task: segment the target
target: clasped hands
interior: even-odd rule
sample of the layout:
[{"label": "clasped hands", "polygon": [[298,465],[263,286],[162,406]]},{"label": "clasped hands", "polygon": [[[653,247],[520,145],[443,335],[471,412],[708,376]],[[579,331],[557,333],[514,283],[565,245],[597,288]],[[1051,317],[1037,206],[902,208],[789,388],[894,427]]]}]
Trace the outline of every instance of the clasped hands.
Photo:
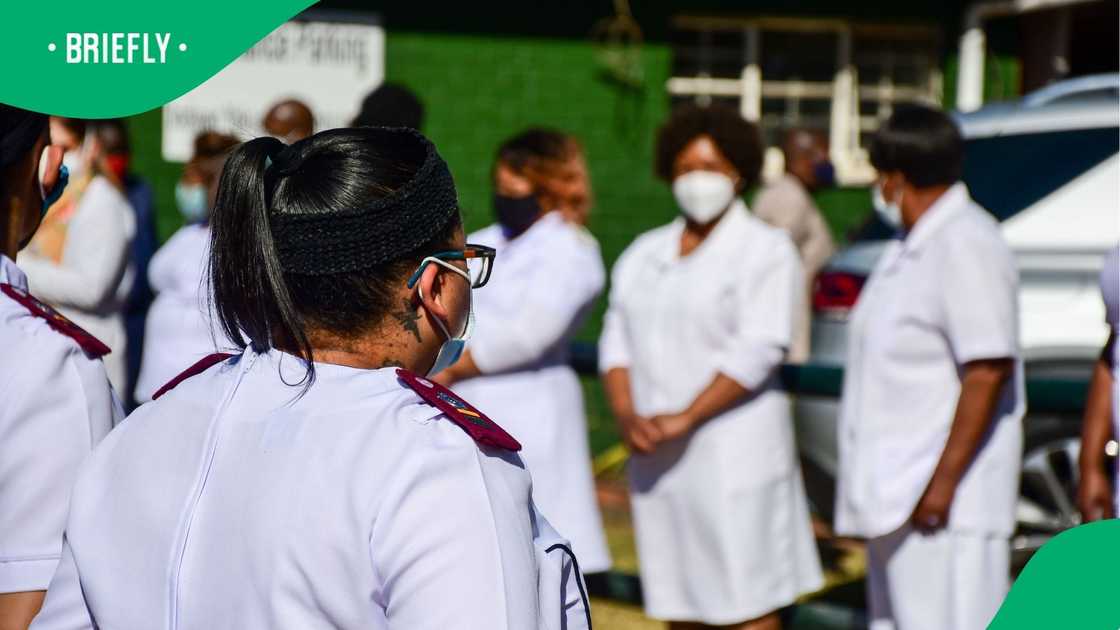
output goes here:
[{"label": "clasped hands", "polygon": [[693,414],[687,410],[681,413],[656,415],[650,418],[645,418],[632,413],[623,415],[618,417],[618,424],[624,441],[631,451],[642,454],[651,454],[662,444],[684,436],[699,424],[699,419]]}]

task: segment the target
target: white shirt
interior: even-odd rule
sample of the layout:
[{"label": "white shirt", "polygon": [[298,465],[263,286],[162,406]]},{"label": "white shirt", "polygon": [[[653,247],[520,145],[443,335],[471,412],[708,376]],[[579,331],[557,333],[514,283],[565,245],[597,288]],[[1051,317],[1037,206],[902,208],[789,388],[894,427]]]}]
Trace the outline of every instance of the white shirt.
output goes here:
[{"label": "white shirt", "polygon": [[64,315],[113,349],[105,358],[105,365],[114,387],[121,391],[126,385],[126,340],[123,311],[135,271],[130,259],[130,244],[135,235],[135,215],[126,197],[104,177],[96,176],[89,183],[68,226],[60,264],[31,254],[21,256],[21,266],[29,276],[33,292],[40,299],[53,305]]},{"label": "white shirt", "polygon": [[963,183],[950,187],[925,213],[904,240],[892,241],[873,271],[852,314],[839,425],[840,466],[835,523],[839,534],[877,537],[895,530],[909,518],[941,457],[957,407],[964,364],[976,359],[1014,358],[1015,372],[1000,394],[989,434],[959,485],[950,514],[949,529],[1006,535],[1012,534],[1020,467],[1024,401],[1022,368],[1018,343],[1018,272],[1011,251],[1001,237],[996,221],[971,199]]},{"label": "white shirt", "polygon": [[153,256],[148,270],[149,282],[156,296],[147,315],[141,364],[134,394],[136,400],[143,403],[151,400],[152,394],[187,367],[209,354],[232,348],[210,308],[207,291],[209,285],[206,275],[210,244],[210,230],[206,225],[186,225],[176,232]]},{"label": "white shirt", "polygon": [[456,390],[514,435],[524,445],[521,454],[533,479],[535,503],[550,522],[571,542],[585,573],[609,570],[611,563],[595,493],[582,388],[576,374],[568,364],[568,345],[605,284],[605,273],[597,241],[581,227],[566,222],[558,211],[541,216],[528,230],[511,241],[504,236],[500,225],[492,225],[470,236],[467,241],[496,248],[497,254],[491,279],[485,287],[473,293],[477,325],[468,347],[484,375],[457,383]]},{"label": "white shirt", "polygon": [[[314,384],[301,395],[302,364],[288,354],[246,352],[185,380],[160,398],[139,408],[101,444],[75,486],[63,559],[33,628],[194,629],[499,629],[559,628],[563,605],[574,629],[585,614],[564,555],[544,553],[558,538],[532,509],[529,478],[515,452],[481,446],[399,380],[393,369],[365,370],[319,363]],[[542,600],[539,588],[554,589]]]},{"label": "white shirt", "polygon": [[[0,293],[0,456],[0,593],[45,590],[61,555],[63,530],[71,489],[82,461],[123,415],[107,379],[101,360],[86,353],[73,339],[51,328],[46,319],[36,316],[6,294]],[[12,260],[0,254],[0,284],[7,284],[26,293],[28,280]]]}]

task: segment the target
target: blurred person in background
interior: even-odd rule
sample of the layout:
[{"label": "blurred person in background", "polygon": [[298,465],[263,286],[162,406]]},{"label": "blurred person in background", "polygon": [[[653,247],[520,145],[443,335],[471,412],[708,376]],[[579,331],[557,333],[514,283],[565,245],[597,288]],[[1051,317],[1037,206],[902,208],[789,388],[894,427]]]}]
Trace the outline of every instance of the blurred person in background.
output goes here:
[{"label": "blurred person in background", "polygon": [[360,111],[350,125],[355,127],[372,126],[395,127],[406,127],[422,131],[425,113],[423,105],[415,93],[403,85],[387,82],[381,84],[365,97],[360,107]]},{"label": "blurred person in background", "polygon": [[568,166],[579,147],[570,137],[552,130],[534,128],[506,140],[499,149],[493,170],[495,223],[467,237],[470,242],[494,248],[500,260],[485,291],[474,297],[478,324],[463,356],[433,379],[445,385],[455,384],[456,391],[482,407],[498,422],[509,429],[524,446],[521,453],[532,476],[536,503],[550,522],[571,541],[585,573],[603,572],[611,566],[595,492],[581,383],[568,362],[568,346],[604,286],[605,274],[598,243],[582,226],[570,224],[559,209],[564,201],[545,182],[561,176],[556,174]]},{"label": "blurred person in background", "polygon": [[175,189],[176,202],[185,224],[160,248],[151,261],[148,278],[156,296],[148,315],[141,367],[134,398],[141,403],[149,401],[157,390],[186,367],[211,353],[233,346],[214,325],[215,320],[211,311],[206,273],[207,262],[210,252],[210,234],[209,215],[216,196],[218,179],[228,154],[240,142],[234,137],[214,132],[204,132],[195,137],[193,158],[185,165],[183,174]]},{"label": "blurred person in background", "polygon": [[32,297],[26,277],[16,262],[18,253],[29,242],[47,210],[68,184],[62,171],[63,149],[50,144],[48,116],[0,104],[0,349],[0,526],[0,630],[24,630],[38,611],[48,585],[61,556],[63,532],[72,486],[82,462],[122,415],[100,358],[107,350],[99,341]]},{"label": "blurred person in background", "polygon": [[125,325],[127,341],[127,387],[120,393],[128,410],[136,405],[130,394],[135,387],[139,373],[146,317],[153,298],[153,294],[148,279],[148,266],[158,245],[156,235],[154,193],[149,183],[130,169],[131,147],[125,119],[100,120],[94,129],[105,150],[107,167],[121,183],[135,216],[136,234],[132,242],[131,261],[134,271],[132,288],[127,297],[125,308]]},{"label": "blurred person in background", "polygon": [[600,364],[608,401],[633,455],[628,466],[636,538],[646,614],[679,629],[703,627],[770,629],[781,627],[777,611],[824,584],[793,437],[789,397],[778,388],[777,371],[790,345],[794,316],[804,295],[802,270],[795,247],[786,234],[753,216],[739,195],[758,180],[763,152],[757,128],[730,108],[686,106],[677,110],[658,132],[655,171],[671,188],[682,215],[668,224],[638,236],[613,267],[609,304],[600,341]]},{"label": "blurred person in background", "polygon": [[835,522],[837,534],[868,538],[868,596],[872,630],[970,630],[986,628],[1009,589],[1010,536],[1014,529],[1022,453],[1023,377],[1019,348],[1018,269],[993,217],[972,199],[961,177],[965,149],[957,126],[945,112],[922,105],[900,104],[876,134],[870,148],[871,162],[879,174],[872,194],[878,214],[899,231],[873,270],[852,314],[838,431],[840,461]]},{"label": "blurred person in background", "polygon": [[753,201],[752,208],[756,216],[772,225],[786,230],[799,251],[804,272],[806,298],[798,311],[793,342],[788,359],[793,362],[803,362],[808,358],[810,349],[810,297],[816,275],[836,250],[830,230],[813,199],[812,193],[835,184],[834,169],[828,157],[828,146],[822,134],[804,129],[792,129],[786,133],[782,145],[786,173],[761,190]]},{"label": "blurred person in background", "polygon": [[124,322],[124,309],[136,273],[131,260],[131,244],[136,232],[136,216],[124,193],[124,187],[96,130],[100,122],[58,117],[50,117],[51,142],[65,149],[64,161],[70,172],[70,183],[62,197],[50,210],[20,263],[40,298],[53,305],[63,314],[106,344],[112,351],[105,359],[105,365],[115,389],[123,392],[127,382],[127,339]]},{"label": "blurred person in background", "polygon": [[1094,367],[1087,396],[1079,459],[1080,479],[1077,502],[1084,522],[1115,517],[1120,506],[1120,471],[1110,471],[1116,475],[1111,483],[1105,467],[1106,446],[1110,438],[1120,439],[1120,382],[1115,374],[1120,361],[1120,349],[1117,342],[1117,333],[1120,328],[1120,245],[1105,257],[1100,277],[1100,289],[1105,307],[1109,336]]},{"label": "blurred person in background", "polygon": [[277,103],[268,110],[262,122],[262,126],[267,134],[277,138],[286,143],[293,143],[309,136],[314,132],[315,122],[311,108],[301,101],[294,99],[287,99]]}]

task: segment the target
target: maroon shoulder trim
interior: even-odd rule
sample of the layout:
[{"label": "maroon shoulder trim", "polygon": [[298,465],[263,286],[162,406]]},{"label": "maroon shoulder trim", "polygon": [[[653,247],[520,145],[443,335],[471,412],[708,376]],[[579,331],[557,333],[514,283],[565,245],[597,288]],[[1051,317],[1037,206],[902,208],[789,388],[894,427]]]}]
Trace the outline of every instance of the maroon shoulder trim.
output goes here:
[{"label": "maroon shoulder trim", "polygon": [[397,369],[396,373],[401,381],[427,402],[441,411],[478,443],[484,444],[507,450],[518,451],[522,448],[519,442],[498,425],[474,407],[443,386],[421,377],[405,369]]},{"label": "maroon shoulder trim", "polygon": [[0,283],[0,291],[27,309],[31,314],[44,320],[54,330],[72,339],[89,355],[95,358],[101,357],[110,353],[111,349],[101,341],[58,312],[52,307],[40,301],[22,289],[6,283]]},{"label": "maroon shoulder trim", "polygon": [[181,373],[169,381],[153,394],[152,400],[157,399],[173,389],[182,382],[187,379],[203,372],[217,364],[225,361],[234,355],[230,353],[215,353],[204,357],[189,367]]}]

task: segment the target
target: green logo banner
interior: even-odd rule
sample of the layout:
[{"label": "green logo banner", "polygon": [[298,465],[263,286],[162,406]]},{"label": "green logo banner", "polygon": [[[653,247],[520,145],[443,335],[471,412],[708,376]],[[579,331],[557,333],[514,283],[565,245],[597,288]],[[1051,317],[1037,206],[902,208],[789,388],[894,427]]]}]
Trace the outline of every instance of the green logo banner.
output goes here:
[{"label": "green logo banner", "polygon": [[0,28],[0,56],[5,60],[3,78],[0,82],[0,102],[40,112],[76,117],[95,118],[126,116],[162,106],[207,80],[285,21],[312,5],[314,0],[195,0],[179,3],[132,0],[93,2],[86,0],[56,0],[52,2],[6,2]]},{"label": "green logo banner", "polygon": [[1120,520],[1113,519],[1088,524],[1063,532],[1043,546],[1026,565],[990,626],[990,630],[1060,629],[1097,630],[1117,630],[1120,626],[1120,581],[1116,577],[1120,567]]}]

